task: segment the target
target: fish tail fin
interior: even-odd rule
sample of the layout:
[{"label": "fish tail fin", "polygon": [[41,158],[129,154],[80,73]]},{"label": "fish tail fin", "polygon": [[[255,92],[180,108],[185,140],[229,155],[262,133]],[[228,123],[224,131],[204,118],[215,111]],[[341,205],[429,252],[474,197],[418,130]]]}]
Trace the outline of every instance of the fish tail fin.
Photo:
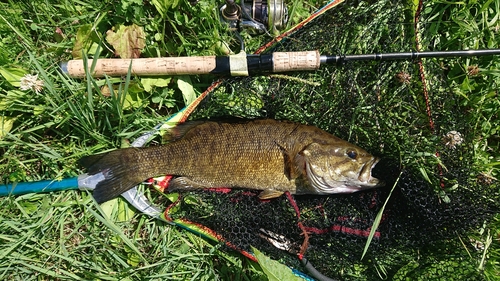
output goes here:
[{"label": "fish tail fin", "polygon": [[83,157],[79,160],[79,164],[86,168],[90,176],[101,172],[104,176],[104,179],[97,184],[93,192],[93,196],[97,203],[102,203],[117,197],[122,193],[130,189],[144,180],[142,179],[138,179],[136,170],[138,161],[135,156],[138,151],[136,148],[128,148],[126,149],[121,149],[105,153]]}]

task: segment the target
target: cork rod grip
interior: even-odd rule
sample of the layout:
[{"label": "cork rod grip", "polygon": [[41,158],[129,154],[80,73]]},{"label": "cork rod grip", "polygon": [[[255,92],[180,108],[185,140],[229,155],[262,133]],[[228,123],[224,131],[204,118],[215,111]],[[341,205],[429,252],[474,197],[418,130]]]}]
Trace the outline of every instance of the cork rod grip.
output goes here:
[{"label": "cork rod grip", "polygon": [[318,51],[302,51],[300,52],[277,52],[273,53],[273,68],[272,72],[285,72],[290,71],[311,70],[315,70],[319,68],[320,64],[320,55]]},{"label": "cork rod grip", "polygon": [[[250,55],[240,54],[227,57],[206,56],[184,57],[150,58],[124,59],[99,59],[95,62],[91,59],[87,61],[87,69],[91,69],[92,63],[96,64],[90,75],[96,77],[111,76],[122,76],[127,75],[130,66],[132,75],[139,76],[182,75],[215,74],[222,75],[244,76],[250,73],[263,72],[279,72],[309,70],[315,70],[319,68],[320,64],[320,55],[318,51],[303,51],[301,52],[277,52],[266,55]],[[61,64],[62,70],[70,76],[77,78],[81,78],[85,77],[85,69],[83,60],[71,60]]]},{"label": "cork rod grip", "polygon": [[[103,77],[104,75],[113,76],[122,76],[127,75],[130,65],[132,74],[138,76],[178,75],[193,74],[209,74],[216,66],[216,56],[200,56],[198,57],[179,57],[157,58],[118,59],[98,59],[91,75],[95,77]],[[71,77],[80,78],[85,77],[85,70],[83,60],[71,60],[67,62],[67,72]],[[93,61],[88,59],[88,69],[90,70]]]}]

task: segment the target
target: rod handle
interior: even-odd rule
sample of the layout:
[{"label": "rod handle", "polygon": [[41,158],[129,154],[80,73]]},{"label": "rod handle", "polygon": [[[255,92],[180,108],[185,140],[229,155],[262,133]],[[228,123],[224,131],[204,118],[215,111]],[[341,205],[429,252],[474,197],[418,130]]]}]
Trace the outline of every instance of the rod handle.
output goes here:
[{"label": "rod handle", "polygon": [[125,59],[96,59],[98,61],[88,60],[85,68],[83,60],[71,60],[61,64],[62,71],[72,77],[77,78],[82,78],[86,76],[85,69],[91,70],[93,64],[96,63],[91,75],[95,77],[112,76],[123,76],[127,74],[130,66],[132,75],[141,76],[178,75],[189,75],[208,74],[242,76],[246,76],[251,73],[262,72],[279,72],[309,70],[315,70],[319,68],[320,64],[320,56],[318,51],[303,51],[299,52],[276,52],[271,54],[255,55],[240,54],[228,56],[204,56],[182,57],[147,58]]},{"label": "rod handle", "polygon": [[[133,75],[142,76],[174,75],[195,74],[207,74],[215,68],[216,64],[215,56],[205,56],[201,57],[186,57],[148,58],[126,59],[98,59],[95,63],[95,67],[90,76],[97,77],[102,77],[106,75],[111,76],[122,76],[127,75],[130,66]],[[77,78],[81,78],[85,77],[85,70],[84,61],[80,59],[78,60],[71,60],[61,65],[62,70],[72,77]],[[87,68],[89,72],[94,61],[90,59],[87,62]]]}]

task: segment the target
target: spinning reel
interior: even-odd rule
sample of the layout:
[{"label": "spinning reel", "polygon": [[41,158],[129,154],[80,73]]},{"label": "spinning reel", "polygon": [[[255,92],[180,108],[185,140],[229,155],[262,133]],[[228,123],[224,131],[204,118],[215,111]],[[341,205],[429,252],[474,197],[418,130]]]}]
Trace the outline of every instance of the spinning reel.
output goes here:
[{"label": "spinning reel", "polygon": [[221,19],[229,23],[230,28],[238,32],[244,29],[252,35],[271,34],[275,34],[284,28],[288,20],[288,11],[283,0],[252,0],[251,4],[246,4],[244,0],[242,0],[240,5],[236,4],[234,0],[226,0],[226,3],[220,9]]}]

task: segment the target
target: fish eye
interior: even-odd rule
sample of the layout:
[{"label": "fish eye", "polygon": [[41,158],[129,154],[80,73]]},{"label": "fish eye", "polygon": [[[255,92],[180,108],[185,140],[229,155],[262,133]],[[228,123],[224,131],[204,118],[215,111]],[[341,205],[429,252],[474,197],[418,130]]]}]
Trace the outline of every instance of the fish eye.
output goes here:
[{"label": "fish eye", "polygon": [[347,153],[346,153],[348,157],[352,159],[356,159],[357,157],[357,152],[353,150],[349,150],[351,151],[347,151]]}]

